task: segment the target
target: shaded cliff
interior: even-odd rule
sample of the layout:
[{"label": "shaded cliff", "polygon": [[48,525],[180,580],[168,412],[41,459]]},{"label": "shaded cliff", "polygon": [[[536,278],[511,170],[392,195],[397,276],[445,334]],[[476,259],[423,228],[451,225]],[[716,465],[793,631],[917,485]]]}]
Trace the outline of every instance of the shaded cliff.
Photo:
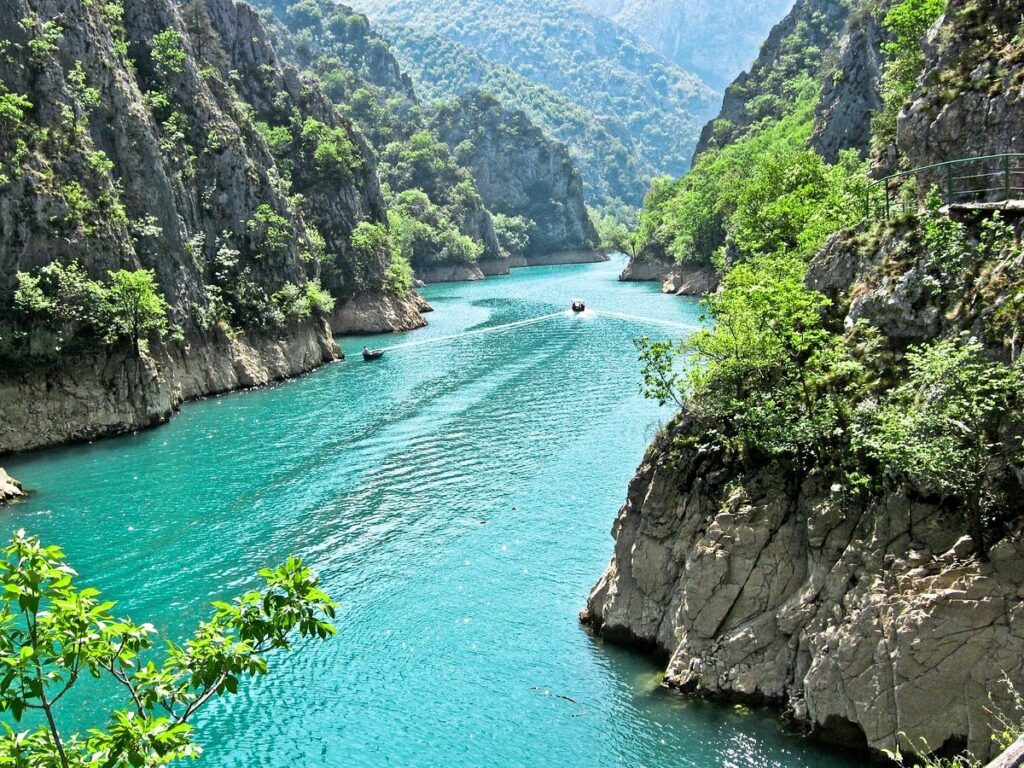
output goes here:
[{"label": "shaded cliff", "polygon": [[[506,110],[494,97],[475,91],[454,102],[440,107],[432,120],[438,134],[469,167],[485,204],[490,210],[511,217],[521,217],[532,223],[522,255],[527,261],[547,258],[560,253],[591,252],[598,247],[599,239],[584,202],[582,181],[564,146],[550,141],[523,113]],[[594,253],[594,259],[603,258]]]},{"label": "shaded cliff", "polygon": [[[165,417],[181,399],[293,375],[339,357],[323,317],[356,301],[401,306],[401,321],[378,330],[414,327],[423,322],[410,295],[393,284],[389,255],[355,251],[350,240],[357,223],[384,222],[385,210],[370,148],[314,85],[280,62],[255,11],[231,0],[92,3],[15,0],[0,6],[0,27],[8,37],[0,74],[5,105],[0,210],[0,335],[3,359],[0,452],[140,427]],[[151,269],[157,294],[167,305],[167,331],[142,338],[142,356],[98,319],[111,271]],[[46,267],[41,293],[26,292]],[[76,404],[64,398],[69,387],[82,394]]]}]

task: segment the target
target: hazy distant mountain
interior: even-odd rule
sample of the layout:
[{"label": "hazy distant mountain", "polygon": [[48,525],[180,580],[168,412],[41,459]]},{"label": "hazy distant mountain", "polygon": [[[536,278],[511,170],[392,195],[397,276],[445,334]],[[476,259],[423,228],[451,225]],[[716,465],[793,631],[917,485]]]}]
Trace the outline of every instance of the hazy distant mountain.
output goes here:
[{"label": "hazy distant mountain", "polygon": [[749,67],[774,24],[781,20],[793,5],[794,0],[574,0],[588,9],[607,16],[638,35],[679,66],[698,75],[711,86],[721,91],[742,71]]},{"label": "hazy distant mountain", "polygon": [[[528,81],[541,84],[594,117],[593,123],[626,126],[625,137],[612,127],[617,138],[625,138],[632,161],[624,164],[621,158],[609,158],[608,167],[618,173],[623,166],[632,164],[643,178],[662,173],[679,174],[687,168],[703,121],[718,109],[719,95],[698,77],[673,64],[635,34],[608,19],[564,0],[452,0],[441,7],[433,0],[354,0],[353,4],[373,20],[439,36],[463,46],[489,62],[507,68]],[[467,57],[450,56],[445,71],[438,71],[439,57],[416,36],[395,34],[395,41],[402,63],[414,71],[425,67],[431,69],[430,79],[455,83],[480,79],[463,71]],[[500,93],[503,100],[530,113],[536,94],[519,88],[521,98],[510,92]],[[555,114],[545,118],[548,124],[561,122]],[[579,120],[567,112],[564,121]],[[591,153],[593,147],[576,147]],[[617,186],[637,187],[631,183]]]}]

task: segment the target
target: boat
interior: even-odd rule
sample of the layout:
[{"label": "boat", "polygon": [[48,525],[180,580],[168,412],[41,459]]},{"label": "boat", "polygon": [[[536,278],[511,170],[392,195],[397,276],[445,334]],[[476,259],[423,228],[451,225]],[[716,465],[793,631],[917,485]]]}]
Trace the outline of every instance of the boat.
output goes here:
[{"label": "boat", "polygon": [[362,353],[364,361],[374,361],[383,357],[385,353],[384,349],[371,350],[365,347]]},{"label": "boat", "polygon": [[572,308],[573,312],[580,313],[584,312],[586,309],[586,305],[584,301],[579,299],[577,299],[572,302]]}]

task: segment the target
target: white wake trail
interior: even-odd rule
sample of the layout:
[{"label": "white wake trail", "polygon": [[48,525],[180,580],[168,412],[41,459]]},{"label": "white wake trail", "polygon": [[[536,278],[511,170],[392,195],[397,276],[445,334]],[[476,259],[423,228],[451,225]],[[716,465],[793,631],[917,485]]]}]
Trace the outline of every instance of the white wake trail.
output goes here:
[{"label": "white wake trail", "polygon": [[690,324],[626,314],[601,310],[593,310],[592,314],[598,316],[603,316],[626,321],[663,326],[685,331],[697,331],[703,327],[699,324]]},{"label": "white wake trail", "polygon": [[471,331],[445,336],[406,343],[382,348],[389,352],[431,345],[468,337],[489,334],[516,328],[522,328],[559,317],[563,317],[567,314],[563,311],[539,317]]}]

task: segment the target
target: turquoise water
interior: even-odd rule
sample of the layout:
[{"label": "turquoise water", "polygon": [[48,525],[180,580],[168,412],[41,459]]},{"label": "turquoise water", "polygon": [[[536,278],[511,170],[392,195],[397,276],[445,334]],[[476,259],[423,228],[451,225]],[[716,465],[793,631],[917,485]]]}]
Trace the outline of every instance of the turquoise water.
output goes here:
[{"label": "turquoise water", "polygon": [[[657,668],[643,657],[593,640],[577,623],[577,613],[613,551],[609,529],[645,447],[668,413],[639,398],[633,337],[645,333],[663,338],[683,331],[621,318],[632,314],[693,327],[699,319],[697,304],[660,295],[655,286],[617,283],[621,263],[533,269],[481,283],[435,286],[424,291],[435,307],[428,330],[368,342],[398,346],[376,364],[351,359],[281,386],[189,404],[169,425],[131,436],[9,459],[8,470],[36,491],[29,501],[4,512],[7,528],[23,527],[63,546],[79,572],[136,620],[152,620],[165,635],[179,639],[207,612],[208,602],[256,586],[252,573],[295,552],[317,568],[328,591],[342,603],[337,638],[273,660],[271,674],[206,712],[199,736],[206,768],[272,766],[691,766],[840,768],[854,764],[784,732],[774,716],[687,700],[658,686]],[[65,716],[82,723],[108,703],[98,693]],[[454,334],[553,314],[542,323],[451,339]],[[562,311],[579,294],[596,310],[620,314],[575,316]],[[346,352],[357,353],[366,339],[345,339]]]}]

